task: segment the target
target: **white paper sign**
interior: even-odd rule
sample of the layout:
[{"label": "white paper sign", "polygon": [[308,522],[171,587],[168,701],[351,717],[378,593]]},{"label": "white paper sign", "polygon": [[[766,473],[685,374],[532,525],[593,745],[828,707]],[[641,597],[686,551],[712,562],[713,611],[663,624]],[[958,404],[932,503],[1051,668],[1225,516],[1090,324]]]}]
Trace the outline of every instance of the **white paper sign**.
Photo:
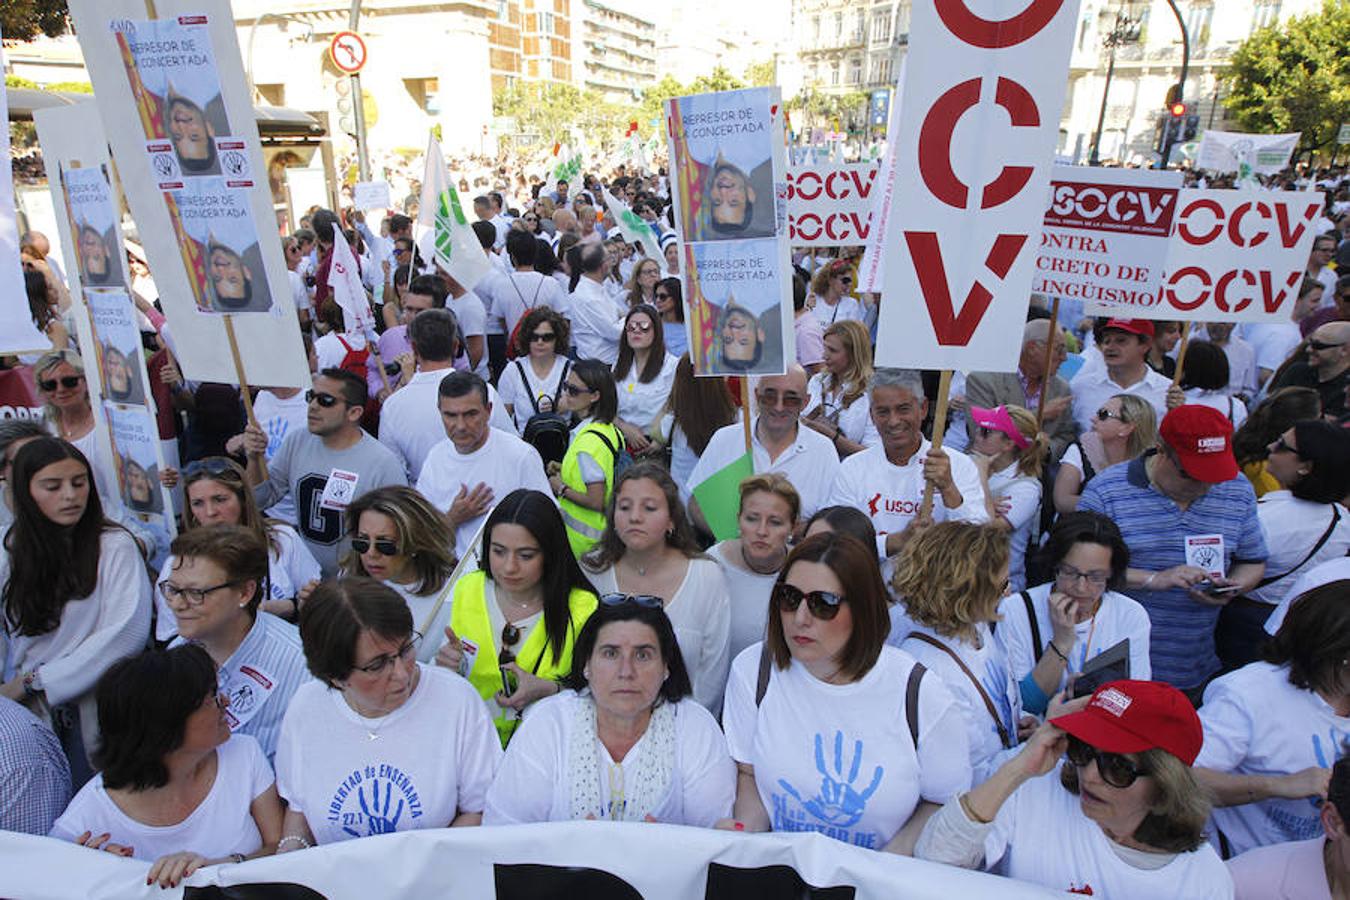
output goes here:
[{"label": "white paper sign", "polygon": [[342,511],[346,509],[354,499],[360,474],[334,468],[329,475],[320,499],[320,508]]},{"label": "white paper sign", "polygon": [[1225,574],[1225,546],[1223,534],[1207,534],[1205,535],[1189,535],[1185,537],[1185,552],[1186,564],[1204,570],[1211,579],[1222,579]]},{"label": "white paper sign", "polygon": [[895,173],[892,221],[886,224],[886,263],[876,356],[878,365],[936,369],[1014,371],[1017,363],[1067,79],[1068,64],[1079,7],[1077,0],[1034,0],[1029,4],[981,4],[982,12],[997,8],[1000,18],[982,18],[963,2],[914,4],[898,132],[890,136]]},{"label": "white paper sign", "polygon": [[871,240],[870,222],[873,204],[874,189],[878,184],[879,163],[873,162],[838,165],[823,164],[794,166],[788,168],[788,216],[789,242],[793,247],[863,245]]},{"label": "white paper sign", "polygon": [[358,182],[354,185],[353,194],[353,205],[357,210],[385,209],[392,208],[390,183],[382,181]]},{"label": "white paper sign", "polygon": [[1196,168],[1222,173],[1234,173],[1244,176],[1252,173],[1264,175],[1276,174],[1287,167],[1291,156],[1301,137],[1301,133],[1271,134],[1250,134],[1219,131],[1208,129],[1203,134],[1195,162]]}]

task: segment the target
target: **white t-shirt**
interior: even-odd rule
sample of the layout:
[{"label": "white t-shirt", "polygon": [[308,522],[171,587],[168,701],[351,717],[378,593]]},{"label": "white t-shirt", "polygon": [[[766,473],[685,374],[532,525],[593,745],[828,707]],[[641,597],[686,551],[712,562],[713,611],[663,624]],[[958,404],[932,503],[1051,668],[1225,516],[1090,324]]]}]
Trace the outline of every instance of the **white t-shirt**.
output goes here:
[{"label": "white t-shirt", "polygon": [[1235,430],[1240,427],[1247,417],[1247,410],[1244,404],[1230,394],[1227,388],[1220,390],[1212,390],[1196,388],[1191,388],[1184,392],[1186,404],[1207,406],[1220,412],[1228,419]]},{"label": "white t-shirt", "polygon": [[1272,635],[1276,633],[1286,617],[1290,607],[1295,600],[1312,589],[1339,580],[1350,579],[1350,557],[1341,557],[1322,563],[1300,575],[1285,595],[1279,606],[1270,615],[1265,624],[1265,630]]},{"label": "white t-shirt", "polygon": [[[695,558],[690,560],[684,580],[671,598],[666,598],[665,611],[671,622],[693,687],[693,699],[715,714],[721,708],[730,659],[730,601],[727,582],[719,565],[711,559]],[[619,591],[613,566],[597,573],[587,569],[586,573],[600,596]]]},{"label": "white t-shirt", "polygon": [[[484,825],[499,825],[572,820],[569,755],[582,699],[574,691],[566,691],[538,702],[513,737],[487,798]],[[699,704],[686,700],[675,704],[674,765],[667,792],[650,814],[661,823],[708,827],[730,814],[735,793],[736,772],[722,734],[713,716]],[[609,806],[611,779],[605,775],[614,768],[623,772],[613,780],[631,786],[645,756],[654,751],[650,730],[642,736],[617,765],[597,736],[594,750],[600,768],[599,790],[602,807]]]},{"label": "white t-shirt", "polygon": [[217,769],[214,781],[202,802],[178,824],[167,826],[148,826],[129,817],[108,795],[100,773],[83,786],[53,826],[50,836],[69,841],[88,831],[95,835],[109,833],[111,842],[132,847],[135,859],[150,860],[188,850],[210,859],[226,857],[234,853],[251,854],[262,846],[262,836],[249,806],[275,783],[274,775],[257,741],[250,735],[234,734],[216,750]]},{"label": "white t-shirt", "polygon": [[835,306],[829,305],[822,297],[816,296],[812,311],[824,329],[837,321],[842,321],[852,319],[860,322],[864,321],[865,311],[861,302],[856,298],[849,295],[843,295]]},{"label": "white t-shirt", "polygon": [[495,273],[476,289],[481,293],[490,293],[493,310],[503,318],[505,332],[508,336],[514,332],[519,321],[529,309],[542,305],[567,315],[567,293],[556,280],[533,271]]},{"label": "white t-shirt", "polygon": [[1166,865],[1151,869],[1132,866],[1118,854],[1101,828],[1082,812],[1080,799],[1061,786],[1057,769],[1018,788],[1000,810],[985,842],[986,861],[990,866],[1002,859],[1001,872],[1013,878],[1042,885],[1057,891],[1090,895],[1108,900],[1226,900],[1234,895],[1232,882],[1218,854],[1206,843],[1193,852],[1176,854]]},{"label": "white t-shirt", "polygon": [[292,810],[303,813],[317,843],[322,844],[386,833],[448,826],[459,812],[481,812],[501,755],[500,742],[480,697],[466,680],[446,670],[419,664],[420,680],[410,697],[396,711],[377,719],[366,719],[351,709],[340,693],[315,680],[298,689],[284,719],[276,760],[278,790]]},{"label": "white t-shirt", "polygon": [[[307,426],[307,404],[303,390],[284,400],[265,388],[254,399],[254,412],[260,427],[269,439],[264,457],[269,461],[274,457],[287,433],[293,430],[304,430]],[[297,515],[294,497],[288,494],[280,501],[264,511],[264,515],[295,525]]]},{"label": "white t-shirt", "polygon": [[1235,887],[1237,900],[1332,900],[1323,855],[1326,838],[1320,837],[1308,840],[1256,848],[1240,856],[1230,859],[1226,863]]},{"label": "white t-shirt", "polygon": [[[772,460],[757,435],[758,417],[752,421],[752,441],[754,472],[758,474],[773,472],[781,474],[793,484],[801,498],[801,517],[808,518],[824,505],[840,466],[837,452],[829,439],[804,425],[798,425],[796,440]],[[688,477],[687,483],[691,491],[745,453],[743,424],[737,422],[716,430]]]},{"label": "white t-shirt", "polygon": [[1171,384],[1170,380],[1145,365],[1143,375],[1137,382],[1123,387],[1112,380],[1104,363],[1100,367],[1091,370],[1085,365],[1072,380],[1073,414],[1081,432],[1088,432],[1097,412],[1108,399],[1119,394],[1131,394],[1146,400],[1152,405],[1159,423],[1166,413],[1166,393]]},{"label": "white t-shirt", "polygon": [[710,547],[707,552],[722,568],[729,590],[730,612],[730,658],[734,659],[744,648],[765,640],[767,619],[772,588],[777,579],[777,573],[761,575],[744,568],[742,560],[738,559],[734,564],[728,556],[728,542],[723,541]]},{"label": "white t-shirt", "polygon": [[[451,609],[453,588],[449,583],[424,595],[418,595],[412,591],[421,584],[419,578],[408,584],[401,584],[386,579],[381,582],[396,592],[404,600],[412,615],[415,629],[421,630],[442,592],[447,594],[442,610]],[[441,617],[449,622],[449,614],[443,610]]]},{"label": "white t-shirt", "polygon": [[[1249,597],[1270,604],[1280,604],[1301,576],[1324,562],[1344,557],[1350,549],[1350,511],[1339,504],[1325,504],[1296,498],[1288,489],[1268,491],[1257,500],[1257,511],[1270,555],[1266,561],[1266,578],[1284,576],[1246,593]],[[1312,557],[1307,557],[1332,524],[1335,513],[1339,516],[1327,539]]]},{"label": "white t-shirt", "polygon": [[[1350,717],[1340,717],[1315,691],[1298,689],[1288,682],[1288,669],[1258,661],[1214,680],[1207,686],[1199,713],[1204,730],[1204,743],[1194,766],[1243,775],[1288,775],[1313,766],[1330,768],[1339,757],[1350,735]],[[1226,837],[1235,855],[1257,846],[1296,840],[1307,840],[1322,834],[1317,798],[1284,799],[1272,798],[1258,803],[1213,809],[1213,823]]]},{"label": "white t-shirt", "polygon": [[989,489],[993,493],[996,505],[1000,497],[1011,504],[1002,517],[1013,527],[1009,534],[1010,547],[1009,566],[1009,577],[1012,590],[1021,590],[1026,586],[1025,555],[1032,528],[1038,523],[1042,487],[1039,479],[1026,475],[1020,475],[1015,462],[1005,468],[989,474]]},{"label": "white t-shirt", "polygon": [[[474,291],[468,291],[458,298],[447,296],[446,307],[454,313],[461,332],[465,338],[485,335],[487,314],[483,300]],[[471,370],[487,381],[490,376],[487,350],[485,345],[477,366]]]},{"label": "white t-shirt", "polygon": [[[284,524],[273,525],[277,546],[268,545],[269,568],[266,600],[282,600],[296,597],[300,588],[311,581],[322,578],[321,567],[308,547],[292,527]],[[158,588],[160,584],[172,577],[178,559],[170,555],[158,576],[154,593],[156,613],[155,635],[157,640],[168,641],[177,635],[177,623],[174,614]]]},{"label": "white t-shirt", "polygon": [[[569,362],[564,356],[555,354],[551,368],[543,380],[537,377],[528,359],[522,358],[508,362],[501,374],[497,388],[502,404],[511,406],[517,434],[523,434],[526,425],[535,412],[535,404],[539,405],[541,411],[547,410],[556,397],[560,398],[560,385]],[[520,375],[524,369],[524,381]],[[558,407],[554,406],[552,411],[557,411]]]},{"label": "white t-shirt", "polygon": [[[1081,672],[1086,663],[1126,638],[1130,640],[1129,651],[1130,678],[1149,681],[1151,674],[1149,651],[1150,621],[1142,605],[1127,595],[1113,591],[1105,591],[1095,617],[1075,625],[1075,644],[1057,690],[1062,690],[1067,684],[1069,675]],[[1015,592],[1004,598],[998,609],[1001,618],[996,627],[996,638],[1003,644],[1012,680],[1019,684],[1032,672],[1054,634],[1049,609],[1049,597],[1054,584],[1048,583],[1027,589],[1039,628],[1040,646],[1033,649],[1031,630],[1024,600],[1020,593]]]},{"label": "white t-shirt", "polygon": [[905,824],[922,800],[942,804],[969,788],[971,782],[965,728],[959,711],[942,680],[927,672],[920,682],[917,751],[910,734],[905,706],[908,678],[915,659],[892,647],[883,647],[875,665],[859,680],[849,684],[830,684],[819,680],[794,659],[785,671],[773,667],[761,705],[754,705],[762,644],[751,645],[739,654],[732,665],[723,720],[731,758],[754,767],[757,789],[774,831],[813,831],[858,847],[882,849]]},{"label": "white t-shirt", "polygon": [[1244,339],[1253,346],[1257,368],[1276,371],[1301,341],[1302,336],[1297,323],[1287,322],[1254,323],[1248,326],[1243,335]]},{"label": "white t-shirt", "polygon": [[[381,411],[379,439],[404,465],[410,483],[416,483],[429,451],[447,438],[439,409],[439,384],[452,371],[448,369],[420,370],[384,403]],[[515,428],[494,387],[487,383],[490,408],[489,420],[492,427],[513,435]]]},{"label": "white t-shirt", "polygon": [[292,300],[297,310],[310,310],[311,304],[308,289],[305,284],[303,276],[294,270],[287,271]]},{"label": "white t-shirt", "polygon": [[679,359],[666,351],[659,374],[652,381],[644,383],[638,379],[639,372],[635,363],[630,366],[627,376],[616,382],[618,397],[618,417],[646,432],[668,400],[672,387]]},{"label": "white t-shirt", "polygon": [[843,406],[843,387],[833,391],[826,390],[825,383],[830,376],[828,372],[822,370],[811,377],[808,383],[808,398],[801,415],[808,416],[823,404],[826,419],[836,424],[846,439],[871,447],[880,444],[880,435],[876,430],[870,415],[870,403],[868,394],[864,392],[847,407]]},{"label": "white t-shirt", "polygon": [[[939,676],[950,691],[964,717],[972,773],[976,784],[987,779],[1004,760],[1006,750],[996,723],[975,684],[946,652],[911,635],[906,637],[893,632],[888,639]],[[1007,664],[1006,650],[983,622],[978,625],[980,646],[952,637],[943,637],[928,627],[910,621],[912,632],[923,633],[935,638],[956,653],[977,679],[992,703],[1011,742],[1015,744],[1021,711],[1020,690],[1011,677]]]},{"label": "white t-shirt", "polygon": [[[359,352],[367,348],[367,339],[362,333],[342,333],[332,331],[314,340],[314,350],[318,370],[340,367],[349,352]],[[367,365],[374,365],[373,357],[367,357]]]},{"label": "white t-shirt", "polygon": [[460,524],[456,530],[456,554],[462,557],[493,507],[516,488],[538,489],[551,497],[551,491],[538,450],[512,434],[490,427],[488,437],[479,449],[468,454],[461,454],[449,438],[445,438],[428,452],[415,488],[442,512],[448,511],[462,487],[470,491],[481,481],[493,491],[493,500],[484,513]]},{"label": "white t-shirt", "polygon": [[612,366],[617,359],[618,345],[627,311],[623,303],[610,296],[604,286],[583,275],[578,281],[576,289],[569,297],[569,317],[572,329],[572,339],[579,359],[594,358]]}]

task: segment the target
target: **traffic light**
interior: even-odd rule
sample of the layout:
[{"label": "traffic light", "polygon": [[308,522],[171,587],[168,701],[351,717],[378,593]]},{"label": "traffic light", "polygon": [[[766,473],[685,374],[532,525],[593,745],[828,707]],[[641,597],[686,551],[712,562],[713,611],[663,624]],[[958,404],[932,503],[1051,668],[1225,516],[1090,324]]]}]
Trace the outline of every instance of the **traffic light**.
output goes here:
[{"label": "traffic light", "polygon": [[1198,129],[1200,117],[1198,114],[1192,113],[1185,117],[1184,127],[1182,136],[1182,140],[1187,141],[1193,140],[1196,136]]},{"label": "traffic light", "polygon": [[1165,102],[1165,106],[1170,107],[1180,102],[1182,97],[1182,87],[1181,83],[1174,83],[1167,91]]}]

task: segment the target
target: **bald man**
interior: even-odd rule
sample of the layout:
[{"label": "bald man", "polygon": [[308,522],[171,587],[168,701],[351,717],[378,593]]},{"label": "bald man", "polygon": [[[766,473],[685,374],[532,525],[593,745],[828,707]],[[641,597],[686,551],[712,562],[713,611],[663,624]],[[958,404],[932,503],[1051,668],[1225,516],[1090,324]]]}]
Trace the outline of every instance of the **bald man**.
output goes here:
[{"label": "bald man", "polygon": [[1305,341],[1306,360],[1298,360],[1285,367],[1271,387],[1272,391],[1285,386],[1303,386],[1315,388],[1321,397],[1324,416],[1340,417],[1347,412],[1346,388],[1350,385],[1350,322],[1337,322],[1325,323],[1313,331]]},{"label": "bald man", "polygon": [[[800,517],[808,518],[824,505],[840,465],[838,454],[830,439],[812,429],[800,426],[800,415],[807,398],[807,374],[801,366],[793,363],[784,375],[758,378],[753,387],[757,415],[753,419],[752,443],[755,474],[776,472],[785,476],[796,488],[801,498]],[[706,526],[697,502],[689,496],[693,489],[745,453],[743,424],[736,422],[715,432],[681,489],[688,502],[691,513],[702,528]]]},{"label": "bald man", "polygon": [[[1041,401],[1046,383],[1046,343],[1050,330],[1049,319],[1036,319],[1025,325],[1017,373],[980,372],[968,374],[966,384],[966,400],[970,407],[993,408],[1000,405],[1018,405],[1034,412]],[[1044,417],[1044,430],[1050,439],[1054,457],[1058,459],[1077,434],[1077,427],[1069,408],[1072,401],[1069,384],[1053,373],[1049,379],[1048,401]],[[1052,372],[1065,360],[1066,348],[1063,330],[1058,328],[1050,363]],[[968,422],[973,442],[973,422]]]}]

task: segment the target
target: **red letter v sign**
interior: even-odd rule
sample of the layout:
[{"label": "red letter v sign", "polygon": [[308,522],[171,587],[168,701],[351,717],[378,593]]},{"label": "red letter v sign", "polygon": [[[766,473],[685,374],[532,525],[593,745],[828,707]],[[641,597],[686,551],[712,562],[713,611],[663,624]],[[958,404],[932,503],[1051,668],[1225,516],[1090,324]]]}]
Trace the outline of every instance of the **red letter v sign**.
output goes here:
[{"label": "red letter v sign", "polygon": [[[938,343],[943,346],[967,346],[993,298],[992,293],[977,279],[967,294],[958,315],[955,311],[937,234],[933,232],[906,232],[905,237]],[[1006,276],[1027,240],[1026,234],[999,234],[985,260],[985,267],[1001,280]]]}]

